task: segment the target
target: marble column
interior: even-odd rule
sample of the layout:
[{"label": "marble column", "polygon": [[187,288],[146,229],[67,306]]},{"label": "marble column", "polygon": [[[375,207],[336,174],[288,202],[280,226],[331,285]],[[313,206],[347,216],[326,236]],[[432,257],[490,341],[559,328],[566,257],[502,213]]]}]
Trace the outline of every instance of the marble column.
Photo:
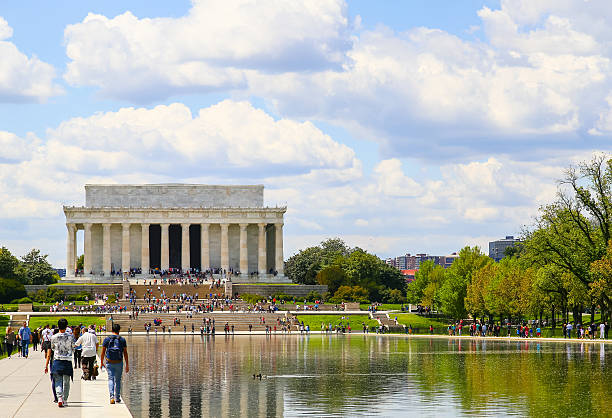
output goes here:
[{"label": "marble column", "polygon": [[66,272],[66,276],[73,276],[77,267],[75,263],[76,259],[76,254],[74,250],[75,246],[76,236],[76,224],[66,223],[67,231],[67,257]]},{"label": "marble column", "polygon": [[282,232],[283,224],[281,223],[276,223],[275,226],[275,269],[278,273],[278,275],[284,275],[284,267],[283,246],[283,230]]},{"label": "marble column", "polygon": [[205,271],[210,268],[210,261],[209,238],[209,224],[203,223],[201,226],[201,271]]},{"label": "marble column", "polygon": [[183,271],[185,271],[190,268],[190,245],[189,228],[190,224],[183,223],[185,224],[181,224],[182,233],[181,254],[181,267]]},{"label": "marble column", "polygon": [[86,223],[84,226],[84,275],[89,276],[92,270],[92,256],[93,258],[92,249],[92,237],[91,230],[92,224]]},{"label": "marble column", "polygon": [[122,274],[129,273],[130,269],[130,223],[123,223],[122,226]]},{"label": "marble column", "polygon": [[141,268],[143,274],[148,274],[150,269],[150,263],[149,240],[149,228],[150,224],[144,223],[141,226]]},{"label": "marble column", "polygon": [[161,228],[161,270],[169,270],[169,234],[168,230],[169,228],[169,224],[160,224]]},{"label": "marble column", "polygon": [[267,273],[267,265],[266,267],[267,259],[266,234],[266,223],[259,223],[258,226],[259,230],[258,237],[258,273],[263,274]]},{"label": "marble column", "polygon": [[241,275],[248,276],[248,255],[247,234],[247,230],[248,224],[240,224],[240,252],[239,256],[240,264],[240,271]]},{"label": "marble column", "polygon": [[103,250],[102,248],[103,256],[103,261],[102,265],[104,274],[106,276],[110,276],[112,267],[111,264],[111,223],[106,223],[101,226],[103,226]]},{"label": "marble column", "polygon": [[221,269],[229,272],[229,247],[228,232],[229,224],[225,223],[220,224],[221,228]]}]

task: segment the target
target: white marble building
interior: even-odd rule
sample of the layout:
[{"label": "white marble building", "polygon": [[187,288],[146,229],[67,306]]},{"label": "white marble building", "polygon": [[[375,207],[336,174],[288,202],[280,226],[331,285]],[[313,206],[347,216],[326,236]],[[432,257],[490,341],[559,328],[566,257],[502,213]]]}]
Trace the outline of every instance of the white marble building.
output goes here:
[{"label": "white marble building", "polygon": [[276,272],[278,278],[283,277],[283,217],[287,207],[263,207],[263,185],[225,186],[186,184],[150,184],[146,185],[85,185],[86,203],[83,207],[64,206],[67,230],[67,276],[74,276],[77,256],[77,230],[84,230],[84,271],[86,276],[110,276],[111,271],[126,271],[140,267],[144,274],[151,269],[192,268],[203,270],[218,268],[225,270],[239,271],[244,278],[250,273],[259,272],[259,280],[269,277],[270,272]]}]

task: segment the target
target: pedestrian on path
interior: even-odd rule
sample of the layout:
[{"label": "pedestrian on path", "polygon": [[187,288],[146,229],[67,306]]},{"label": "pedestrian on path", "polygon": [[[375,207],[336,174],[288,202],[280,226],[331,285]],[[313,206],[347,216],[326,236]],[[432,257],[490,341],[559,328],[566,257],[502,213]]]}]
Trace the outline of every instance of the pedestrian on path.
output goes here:
[{"label": "pedestrian on path", "polygon": [[[58,326],[59,332],[51,337],[51,349],[54,353],[54,358],[51,369],[55,388],[56,395],[58,399],[58,407],[63,407],[67,405],[70,389],[70,382],[73,377],[73,370],[72,363],[74,348],[74,341],[72,335],[67,333],[66,330],[68,323],[65,318],[61,318],[58,322]],[[51,355],[48,351],[45,366],[45,374],[49,372],[48,368]]]},{"label": "pedestrian on path", "polygon": [[91,380],[98,346],[98,341],[95,332],[95,325],[90,325],[89,329],[79,337],[75,344],[82,347],[82,363],[83,373],[82,378],[85,380]]},{"label": "pedestrian on path", "polygon": [[16,336],[14,332],[10,326],[9,326],[6,331],[5,340],[5,345],[8,358],[11,358],[12,353],[16,340]]},{"label": "pedestrian on path", "polygon": [[120,328],[119,324],[114,323],[112,326],[113,335],[105,338],[103,342],[103,346],[101,354],[101,367],[105,367],[105,362],[108,374],[108,381],[110,397],[110,404],[121,403],[121,382],[123,370],[123,363],[125,360],[125,372],[129,373],[129,361],[127,349],[127,343],[125,339],[119,336]]},{"label": "pedestrian on path", "polygon": [[31,331],[27,324],[27,321],[24,321],[22,326],[18,332],[21,345],[21,353],[22,357],[27,358],[29,353],[28,348],[29,350],[29,345],[31,337]]}]

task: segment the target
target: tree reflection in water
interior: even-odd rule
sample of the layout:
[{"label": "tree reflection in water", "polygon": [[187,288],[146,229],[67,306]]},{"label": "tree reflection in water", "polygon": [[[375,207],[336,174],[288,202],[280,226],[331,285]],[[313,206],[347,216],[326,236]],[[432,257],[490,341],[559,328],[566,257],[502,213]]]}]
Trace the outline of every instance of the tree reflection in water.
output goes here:
[{"label": "tree reflection in water", "polygon": [[[497,341],[481,339],[431,339],[373,335],[321,336],[269,336],[210,337],[190,336],[129,337],[132,369],[123,382],[127,405],[135,417],[225,416],[290,416],[308,413],[315,415],[393,415],[442,414],[455,415],[465,413],[487,416],[515,414],[538,416],[594,416],[608,414],[612,407],[612,346],[601,343],[540,343],[524,340]],[[265,375],[261,381],[251,376],[259,373]]]}]

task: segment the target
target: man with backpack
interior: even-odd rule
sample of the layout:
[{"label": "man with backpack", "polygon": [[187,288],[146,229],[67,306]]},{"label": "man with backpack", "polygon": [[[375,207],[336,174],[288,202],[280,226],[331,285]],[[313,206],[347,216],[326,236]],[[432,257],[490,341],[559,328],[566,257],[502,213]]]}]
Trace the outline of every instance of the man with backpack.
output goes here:
[{"label": "man with backpack", "polygon": [[120,390],[121,392],[121,381],[123,370],[123,363],[125,360],[125,372],[129,373],[129,362],[127,348],[127,343],[124,338],[119,336],[120,328],[119,324],[114,323],[112,326],[113,335],[106,337],[102,344],[101,361],[101,368],[106,366],[108,374],[108,381],[110,396],[110,404],[121,403]]}]

